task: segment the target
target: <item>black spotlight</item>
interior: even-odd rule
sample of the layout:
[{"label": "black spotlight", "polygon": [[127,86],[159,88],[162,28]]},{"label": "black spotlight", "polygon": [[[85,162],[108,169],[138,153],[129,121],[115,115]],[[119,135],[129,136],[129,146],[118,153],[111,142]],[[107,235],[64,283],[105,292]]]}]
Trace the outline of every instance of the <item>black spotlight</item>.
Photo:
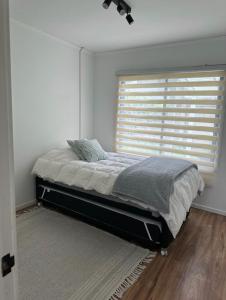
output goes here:
[{"label": "black spotlight", "polygon": [[108,9],[112,1],[113,0],[105,0],[102,5],[104,7],[102,8]]},{"label": "black spotlight", "polygon": [[127,14],[126,19],[129,24],[130,25],[134,23],[134,20],[130,14]]},{"label": "black spotlight", "polygon": [[120,15],[122,16],[126,14],[126,19],[129,25],[130,25],[134,23],[134,21],[131,15],[131,9],[130,4],[129,6],[125,0],[105,0],[102,4],[103,8],[108,9],[111,4],[112,3],[113,3],[117,6],[117,10]]},{"label": "black spotlight", "polygon": [[122,17],[126,12],[124,8],[123,8],[121,4],[120,3],[117,7],[118,14],[119,13]]}]

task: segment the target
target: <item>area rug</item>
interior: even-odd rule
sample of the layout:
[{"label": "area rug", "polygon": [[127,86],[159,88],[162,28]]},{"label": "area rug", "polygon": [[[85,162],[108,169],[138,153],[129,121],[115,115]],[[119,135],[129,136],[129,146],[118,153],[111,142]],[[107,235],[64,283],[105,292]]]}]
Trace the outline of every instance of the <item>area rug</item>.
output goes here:
[{"label": "area rug", "polygon": [[154,258],[155,253],[137,246],[99,229],[77,220],[54,211],[43,208],[39,208],[23,214],[17,217],[18,244],[19,286],[19,300],[109,300],[120,299],[125,291],[136,281],[147,265]]}]

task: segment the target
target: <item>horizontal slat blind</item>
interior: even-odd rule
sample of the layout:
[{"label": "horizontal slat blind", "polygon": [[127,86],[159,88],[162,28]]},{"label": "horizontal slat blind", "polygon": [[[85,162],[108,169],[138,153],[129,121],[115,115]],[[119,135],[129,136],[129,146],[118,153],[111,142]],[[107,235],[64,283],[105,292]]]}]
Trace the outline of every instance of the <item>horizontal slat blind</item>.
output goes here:
[{"label": "horizontal slat blind", "polygon": [[146,75],[119,76],[118,104],[116,136],[116,148],[117,152],[127,153],[145,156],[153,156],[157,155],[170,156],[187,159],[193,161],[198,164],[201,170],[210,173],[214,173],[217,162],[224,103],[226,75],[224,70],[216,70],[212,71],[176,72],[170,72]]}]

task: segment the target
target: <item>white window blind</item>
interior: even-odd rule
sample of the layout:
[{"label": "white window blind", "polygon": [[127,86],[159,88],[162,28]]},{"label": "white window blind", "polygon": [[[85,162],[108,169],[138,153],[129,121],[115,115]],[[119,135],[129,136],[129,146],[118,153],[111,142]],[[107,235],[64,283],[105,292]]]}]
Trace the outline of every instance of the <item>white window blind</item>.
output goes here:
[{"label": "white window blind", "polygon": [[225,71],[217,70],[212,71],[170,72],[146,75],[119,76],[119,85],[116,137],[116,152],[135,154],[145,156],[161,155],[168,156],[172,156],[189,160],[195,162],[203,172],[210,173],[214,173],[217,164],[218,152],[223,114],[225,86]]}]

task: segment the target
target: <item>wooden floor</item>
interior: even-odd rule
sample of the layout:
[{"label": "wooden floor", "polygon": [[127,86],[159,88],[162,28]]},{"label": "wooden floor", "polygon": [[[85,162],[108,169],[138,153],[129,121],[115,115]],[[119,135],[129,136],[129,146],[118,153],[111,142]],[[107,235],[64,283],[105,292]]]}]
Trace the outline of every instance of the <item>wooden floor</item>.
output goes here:
[{"label": "wooden floor", "polygon": [[194,209],[193,208],[186,223],[181,230],[176,240],[170,245],[168,257],[162,257],[158,254],[154,261],[149,265],[140,278],[127,292],[124,296],[123,300],[193,300],[226,300],[226,217]]}]

